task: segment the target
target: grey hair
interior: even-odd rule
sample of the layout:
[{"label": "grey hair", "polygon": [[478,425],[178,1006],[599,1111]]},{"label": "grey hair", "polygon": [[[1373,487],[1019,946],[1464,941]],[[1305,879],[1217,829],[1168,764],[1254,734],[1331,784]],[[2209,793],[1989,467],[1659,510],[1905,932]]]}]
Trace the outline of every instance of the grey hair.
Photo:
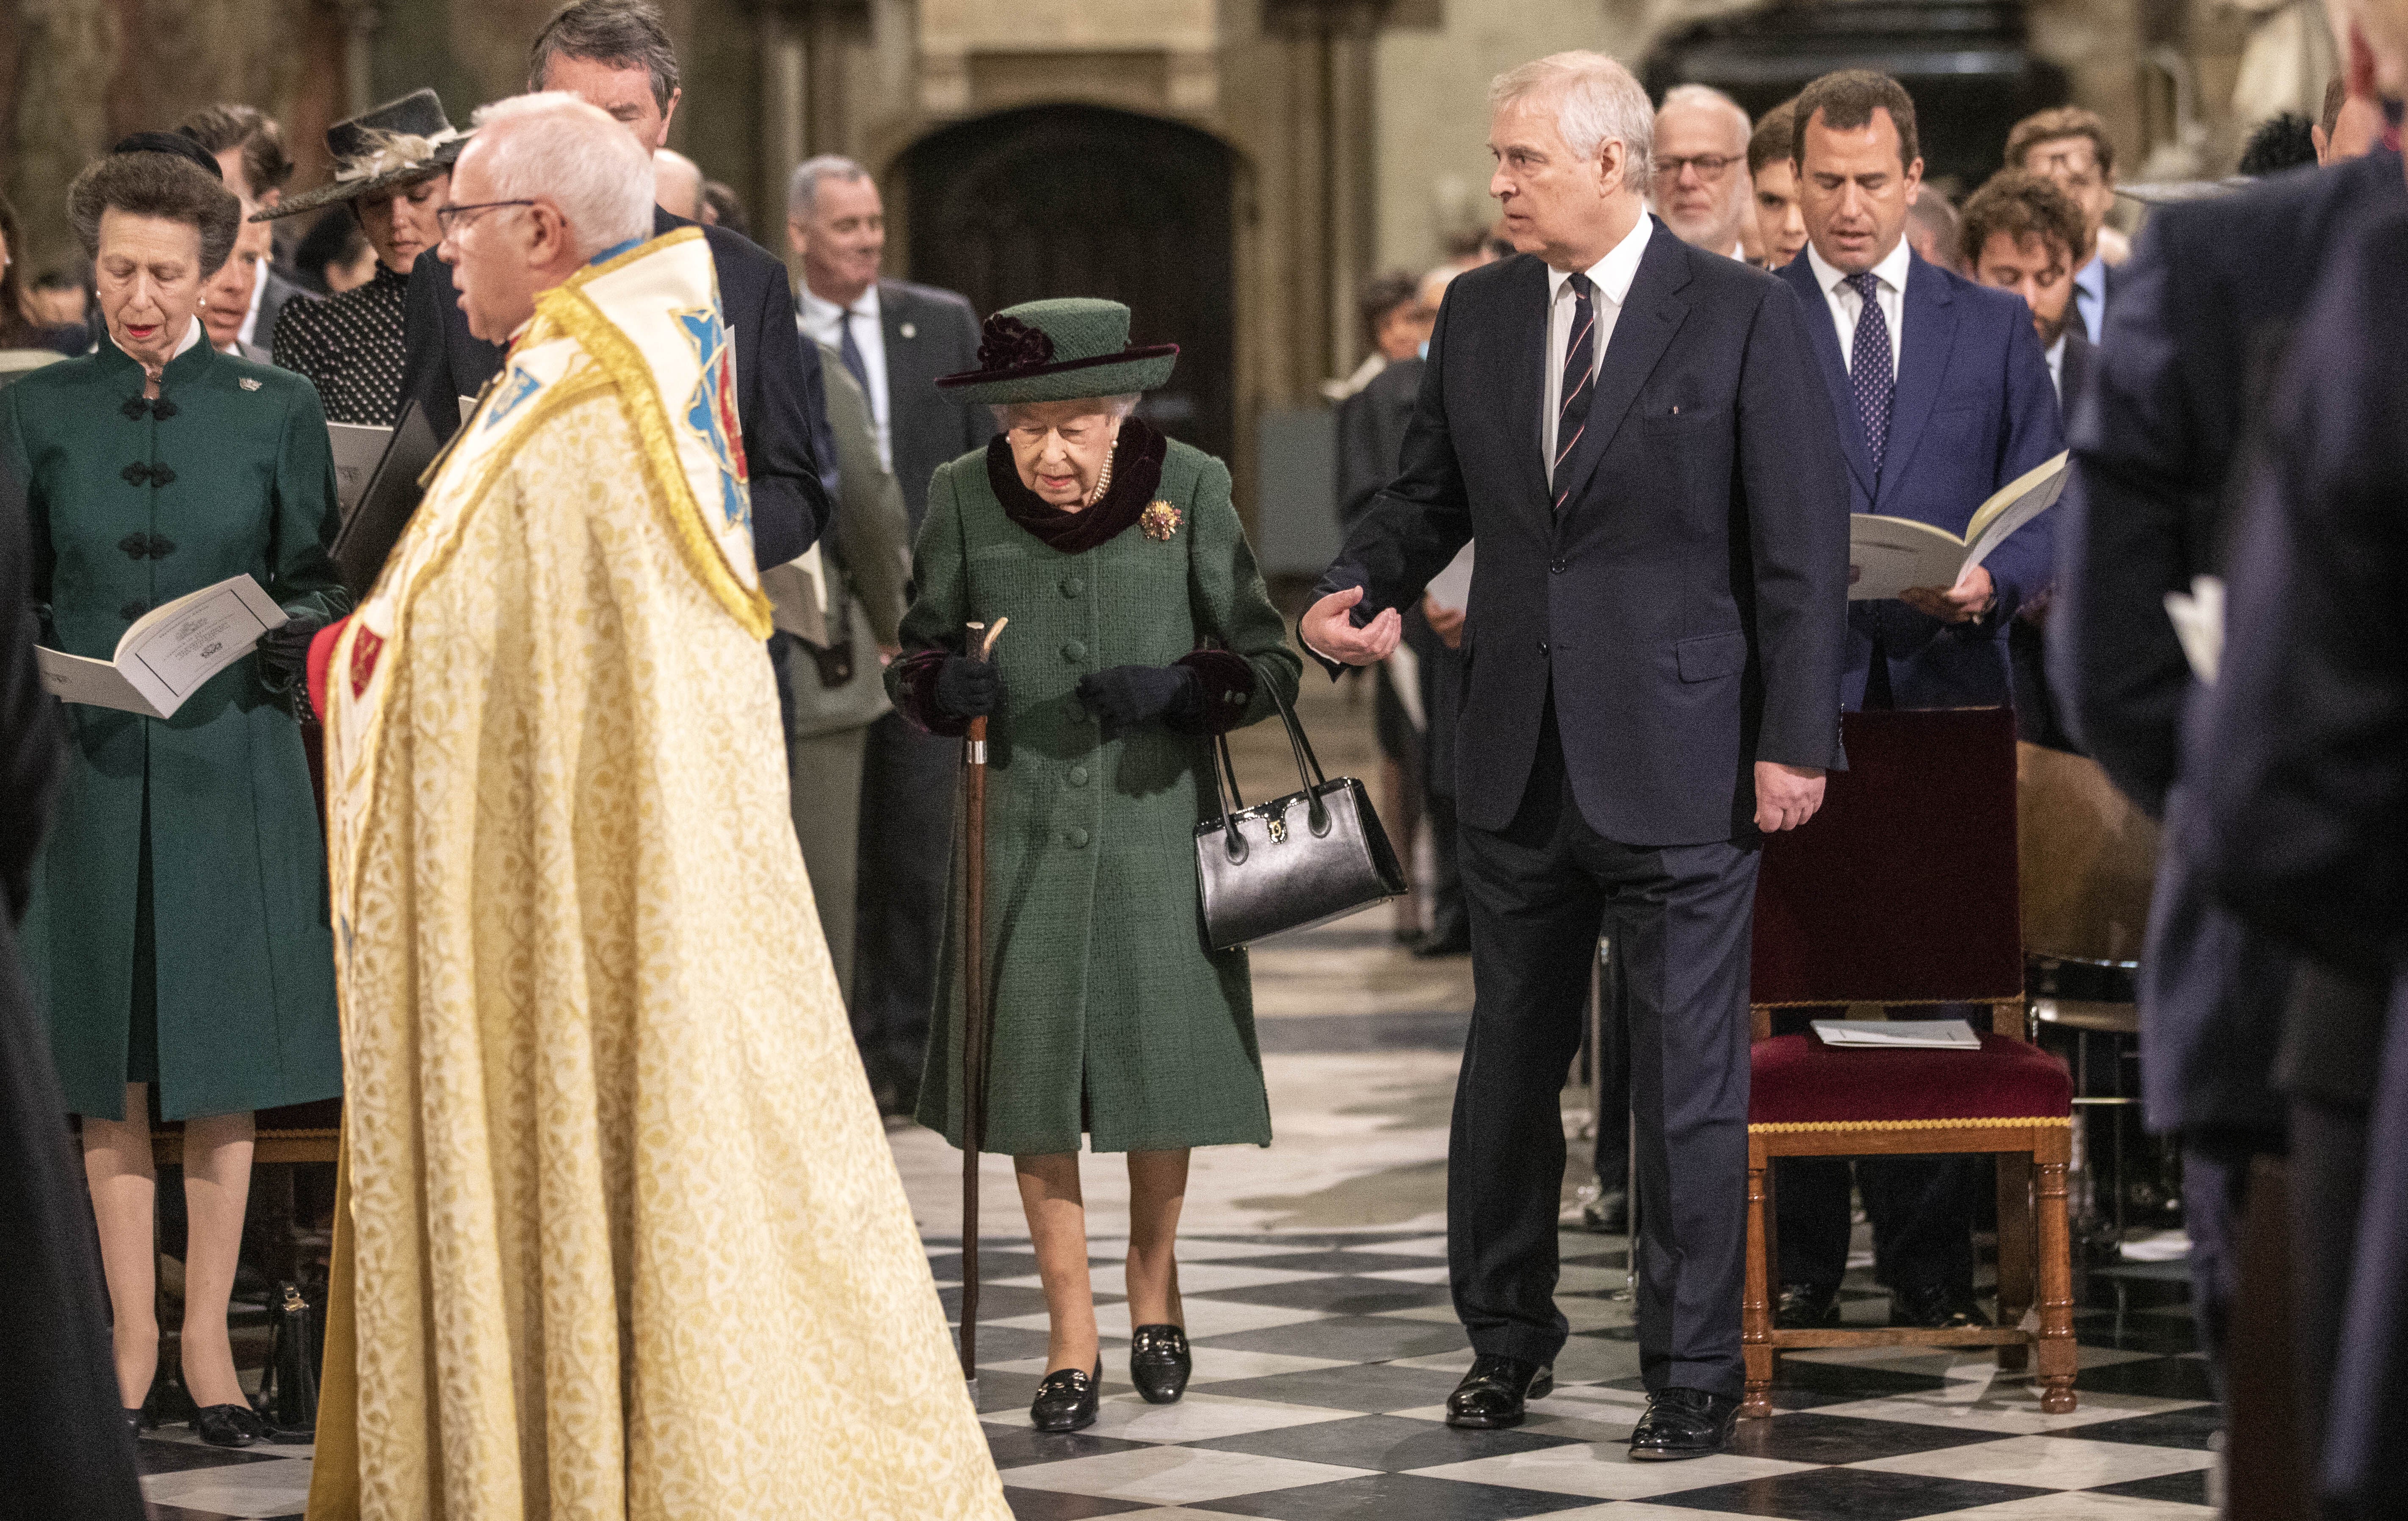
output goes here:
[{"label": "grey hair", "polygon": [[807,160],[796,167],[789,178],[787,200],[789,219],[808,222],[815,210],[819,184],[823,179],[834,179],[846,183],[854,183],[872,178],[865,165],[851,158],[837,154],[823,154]]},{"label": "grey hair", "polygon": [[557,208],[578,250],[586,256],[619,244],[652,237],[655,182],[651,155],[609,114],[565,92],[547,92],[507,98],[480,108],[474,115],[478,158],[489,178],[491,199],[546,199]]},{"label": "grey hair", "polygon": [[1734,122],[1741,141],[1741,154],[1744,154],[1747,140],[1754,131],[1754,123],[1747,111],[1727,93],[1710,86],[1695,83],[1684,83],[1667,90],[1657,115],[1679,107],[1691,107],[1725,112]]},{"label": "grey hair", "polygon": [[573,0],[549,20],[530,46],[528,81],[530,93],[543,93],[552,59],[563,56],[595,62],[621,68],[644,67],[657,108],[666,113],[680,89],[680,66],[659,8],[649,0]]},{"label": "grey hair", "polygon": [[1643,89],[1623,65],[1606,54],[1587,50],[1555,53],[1498,75],[1491,82],[1487,99],[1492,115],[1507,107],[1536,99],[1547,99],[1555,107],[1557,129],[1577,158],[1594,162],[1602,144],[1609,139],[1622,142],[1627,156],[1624,187],[1636,194],[1645,187],[1651,172],[1654,111]]},{"label": "grey hair", "polygon": [[[1100,403],[1100,409],[1117,422],[1131,415],[1142,400],[1142,393],[1129,393],[1092,399]],[[990,403],[990,410],[999,430],[1009,431],[1012,412],[1020,407],[1035,405],[1055,405],[1052,403]]]}]

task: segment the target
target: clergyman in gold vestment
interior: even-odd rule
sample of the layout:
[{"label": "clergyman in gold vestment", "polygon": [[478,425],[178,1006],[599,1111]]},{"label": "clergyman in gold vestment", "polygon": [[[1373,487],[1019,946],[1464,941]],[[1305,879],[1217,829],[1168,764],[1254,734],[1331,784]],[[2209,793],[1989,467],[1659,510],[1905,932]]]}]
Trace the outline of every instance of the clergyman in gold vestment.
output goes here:
[{"label": "clergyman in gold vestment", "polygon": [[652,168],[622,127],[568,95],[531,95],[487,108],[455,171],[445,244],[474,330],[513,345],[366,600],[319,650],[328,733],[330,853],[347,1074],[344,1172],[310,1521],[594,1521],[811,1517],[818,1521],[1005,1521],[1009,1512],[953,1354],[943,1313],[849,1033],[792,825],[764,602],[753,571],[733,364],[705,242],[692,228],[650,240]]}]

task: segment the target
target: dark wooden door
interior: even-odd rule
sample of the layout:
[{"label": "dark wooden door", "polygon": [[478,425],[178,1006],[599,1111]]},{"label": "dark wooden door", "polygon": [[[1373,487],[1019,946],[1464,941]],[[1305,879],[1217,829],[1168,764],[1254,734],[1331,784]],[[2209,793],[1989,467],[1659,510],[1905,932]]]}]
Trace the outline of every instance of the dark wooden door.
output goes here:
[{"label": "dark wooden door", "polygon": [[1169,383],[1148,396],[1140,413],[1174,437],[1227,460],[1235,438],[1233,170],[1228,148],[1202,131],[1161,120],[1089,106],[1051,106],[1006,112],[948,126],[915,144],[905,155],[910,279],[963,293],[982,316],[1023,301],[1057,296],[1096,296],[1121,301],[1132,309],[1133,342],[1177,342],[1182,350]]}]

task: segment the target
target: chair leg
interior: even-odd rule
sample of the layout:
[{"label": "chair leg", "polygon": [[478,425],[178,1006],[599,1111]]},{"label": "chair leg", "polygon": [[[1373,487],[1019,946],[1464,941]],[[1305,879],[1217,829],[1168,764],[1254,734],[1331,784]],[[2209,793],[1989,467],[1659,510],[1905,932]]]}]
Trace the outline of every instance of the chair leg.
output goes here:
[{"label": "chair leg", "polygon": [[1769,1396],[1778,1355],[1771,1343],[1772,1317],[1769,1287],[1769,1159],[1752,1157],[1747,1179],[1746,1252],[1742,1308],[1742,1346],[1745,1378],[1743,1400],[1739,1413],[1745,1417],[1768,1417],[1773,1413]]},{"label": "chair leg", "polygon": [[[1998,1289],[1999,1325],[2003,1327],[2019,1327],[2032,1302],[2036,1264],[2032,1212],[2030,1159],[2027,1153],[2003,1153],[1996,1155],[1998,1203]],[[2028,1342],[2000,1345],[1996,1364],[2002,1372],[2023,1372],[2028,1365]]]},{"label": "chair leg", "polygon": [[2036,1195],[2041,1300],[2038,1368],[2043,1413],[2071,1413],[2078,1403],[2073,1386],[2078,1358],[2072,1332],[2072,1286],[2067,1210],[2067,1143],[2062,1141],[2039,1162]]}]

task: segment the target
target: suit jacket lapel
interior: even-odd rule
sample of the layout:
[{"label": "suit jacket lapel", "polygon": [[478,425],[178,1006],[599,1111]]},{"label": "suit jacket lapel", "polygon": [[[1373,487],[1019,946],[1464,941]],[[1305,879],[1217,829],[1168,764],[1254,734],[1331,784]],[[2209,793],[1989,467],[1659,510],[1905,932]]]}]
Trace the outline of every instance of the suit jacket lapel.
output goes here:
[{"label": "suit jacket lapel", "polygon": [[1550,502],[1545,467],[1543,419],[1552,281],[1542,260],[1528,256],[1523,283],[1526,294],[1517,293],[1512,305],[1514,330],[1505,335],[1505,353],[1514,356],[1506,417],[1516,420],[1526,445],[1515,452],[1526,494],[1542,509]]},{"label": "suit jacket lapel", "polygon": [[1885,487],[1901,480],[1942,388],[1953,344],[1955,316],[1946,277],[1918,257],[1910,256],[1908,279],[1901,301],[1903,336],[1915,341],[1901,347],[1889,437],[1885,452]]},{"label": "suit jacket lapel", "polygon": [[1662,357],[1687,314],[1687,303],[1676,294],[1691,280],[1687,265],[1690,251],[1658,222],[1653,229],[1605,348],[1582,436],[1556,472],[1555,495],[1575,503],[1585,490],[1603,452],[1622,423],[1643,383]]},{"label": "suit jacket lapel", "polygon": [[1877,483],[1867,449],[1861,421],[1853,403],[1844,357],[1841,351],[1826,294],[1816,287],[1812,263],[1803,251],[1778,274],[1789,282],[1800,299],[1811,340],[1827,380],[1844,457],[1868,504],[1877,495]]},{"label": "suit jacket lapel", "polygon": [[[910,388],[924,379],[916,375],[911,362],[916,358],[916,323],[911,323],[905,309],[908,298],[894,281],[879,281],[881,327],[883,343],[890,415],[896,396],[917,393]],[[902,330],[907,324],[914,326],[913,334],[907,337]]]}]

